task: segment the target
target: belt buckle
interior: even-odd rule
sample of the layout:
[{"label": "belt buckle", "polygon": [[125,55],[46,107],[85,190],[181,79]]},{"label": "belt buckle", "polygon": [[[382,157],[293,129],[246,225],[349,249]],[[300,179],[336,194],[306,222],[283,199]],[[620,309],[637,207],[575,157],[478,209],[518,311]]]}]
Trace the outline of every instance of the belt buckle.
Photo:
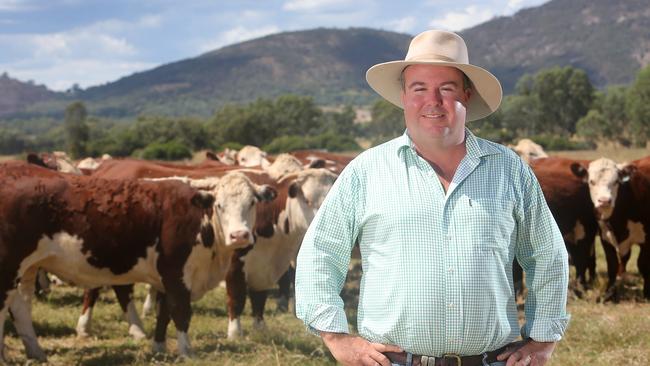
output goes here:
[{"label": "belt buckle", "polygon": [[462,366],[462,360],[460,355],[456,354],[444,354],[442,357],[444,361],[445,359],[445,364],[446,366],[447,359],[454,359],[457,361],[456,366]]}]

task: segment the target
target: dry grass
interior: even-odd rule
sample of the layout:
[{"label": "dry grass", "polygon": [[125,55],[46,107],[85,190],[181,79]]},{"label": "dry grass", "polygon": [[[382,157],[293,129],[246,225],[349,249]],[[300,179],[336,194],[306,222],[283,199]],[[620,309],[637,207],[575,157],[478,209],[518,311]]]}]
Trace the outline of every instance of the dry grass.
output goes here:
[{"label": "dry grass", "polygon": [[[236,341],[226,340],[227,318],[225,308],[225,290],[218,288],[193,305],[194,313],[190,330],[195,356],[188,360],[177,359],[173,353],[176,349],[173,326],[169,327],[168,341],[169,355],[155,355],[151,353],[150,341],[134,341],[127,337],[126,322],[122,320],[118,304],[110,291],[104,291],[97,305],[94,320],[94,338],[78,340],[74,331],[81,302],[81,290],[71,287],[57,287],[44,301],[34,301],[34,318],[37,334],[48,355],[50,365],[171,365],[335,365],[334,361],[318,338],[306,332],[302,323],[291,314],[277,313],[275,301],[269,298],[266,315],[268,330],[261,333],[253,332],[248,310],[243,318],[244,338]],[[564,339],[557,348],[550,366],[567,365],[650,365],[650,304],[641,299],[641,280],[636,268],[637,247],[634,251],[628,270],[631,274],[623,287],[624,292],[623,301],[618,304],[604,303],[600,301],[605,279],[605,267],[602,249],[597,244],[599,280],[594,289],[587,291],[581,300],[572,295],[568,307],[573,319]],[[348,314],[353,325],[360,272],[357,263],[350,273],[346,288],[343,293]],[[23,347],[11,324],[7,321],[9,358],[17,364],[26,364]],[[145,329],[150,336],[153,332],[154,318],[145,318]],[[144,297],[144,290],[138,287],[136,302],[141,305]]]},{"label": "dry grass", "polygon": [[592,160],[604,157],[608,158],[620,163],[626,162],[641,158],[650,155],[650,150],[641,148],[637,148],[631,149],[610,147],[596,150],[561,151],[552,151],[547,153],[552,156],[558,156],[577,159]]}]

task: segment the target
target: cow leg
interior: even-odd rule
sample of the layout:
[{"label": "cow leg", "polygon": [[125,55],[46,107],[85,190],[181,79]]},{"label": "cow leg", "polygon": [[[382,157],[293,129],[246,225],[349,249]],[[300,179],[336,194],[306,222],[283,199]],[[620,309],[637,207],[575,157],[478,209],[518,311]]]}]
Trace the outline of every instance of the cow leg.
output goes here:
[{"label": "cow leg", "polygon": [[[24,345],[26,354],[28,358],[35,359],[44,362],[47,358],[45,353],[40,346],[37,339],[33,326],[31,310],[31,295],[34,290],[34,283],[36,272],[34,271],[31,277],[32,283],[24,288],[19,290],[10,305],[10,310],[14,319],[14,325]],[[24,276],[22,281],[27,280],[26,276]]]},{"label": "cow leg", "polygon": [[157,291],[149,284],[147,284],[148,293],[143,304],[142,317],[145,317],[149,315],[154,307],[154,303],[156,302]]},{"label": "cow leg", "polygon": [[167,299],[167,295],[163,293],[158,293],[156,300],[157,306],[157,319],[154,333],[153,352],[156,353],[166,353],[166,330],[169,323],[171,319],[170,316]]},{"label": "cow leg", "polygon": [[243,263],[241,260],[241,254],[236,251],[231,258],[231,263],[227,274],[226,275],[226,286],[228,301],[228,313],[229,319],[227,337],[229,339],[235,339],[241,337],[243,334],[240,318],[244,308],[246,300],[247,285],[243,268]]},{"label": "cow leg", "polygon": [[146,335],[140,318],[138,315],[133,302],[133,289],[134,285],[129,285],[112,286],[129,326],[129,333],[134,339],[138,340],[146,338]]},{"label": "cow leg", "polygon": [[619,268],[619,263],[617,254],[616,250],[613,245],[607,242],[601,238],[603,248],[606,256],[607,266],[608,280],[606,292],[604,301],[610,301],[618,302],[618,292],[616,288],[617,281],[616,281]]},{"label": "cow leg", "polygon": [[6,315],[8,307],[4,307],[0,309],[0,364],[2,364],[9,361],[8,360],[4,351],[5,347],[4,346],[4,328]]},{"label": "cow leg", "polygon": [[96,301],[99,296],[100,288],[84,289],[82,314],[80,315],[76,329],[77,336],[83,338],[90,336],[90,331],[92,319],[92,314]]},{"label": "cow leg", "polygon": [[637,263],[640,272],[643,278],[644,282],[643,292],[644,298],[650,300],[650,251],[647,247],[648,243],[641,243],[641,249]]},{"label": "cow leg", "polygon": [[169,313],[176,327],[177,339],[177,348],[180,356],[190,356],[191,351],[190,342],[188,335],[189,326],[191,318],[191,299],[189,290],[185,286],[180,278],[176,281],[165,281],[163,278],[163,283],[165,286],[167,302]]},{"label": "cow leg", "polygon": [[513,279],[515,295],[518,297],[519,296],[523,296],[524,289],[523,276],[523,270],[516,258],[513,262],[512,270],[513,274]]},{"label": "cow leg", "polygon": [[251,302],[252,311],[254,319],[254,323],[253,324],[254,328],[258,330],[266,328],[266,326],[263,318],[264,310],[265,305],[268,294],[267,290],[256,291],[249,289],[249,295]]},{"label": "cow leg", "polygon": [[295,278],[295,272],[294,267],[290,265],[286,272],[282,276],[278,281],[279,291],[278,289],[277,310],[280,312],[289,312],[289,303],[291,296],[291,288]]},{"label": "cow leg", "polygon": [[40,299],[51,292],[51,283],[49,279],[45,270],[39,268],[37,273],[36,284],[36,289],[35,293]]}]

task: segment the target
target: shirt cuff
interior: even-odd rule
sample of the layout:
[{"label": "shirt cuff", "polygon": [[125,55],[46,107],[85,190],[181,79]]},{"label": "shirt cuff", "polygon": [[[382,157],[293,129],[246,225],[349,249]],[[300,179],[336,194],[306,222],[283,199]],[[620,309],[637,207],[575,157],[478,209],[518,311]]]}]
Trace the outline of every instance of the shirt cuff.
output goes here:
[{"label": "shirt cuff", "polygon": [[[308,306],[303,312],[296,311],[298,312],[300,317],[304,322],[307,328],[307,330],[313,334],[320,336],[320,331],[336,333],[349,333],[349,330],[346,315],[343,309],[336,306],[321,304]],[[300,312],[304,315],[300,316]]]},{"label": "shirt cuff", "polygon": [[553,342],[561,340],[566,330],[571,316],[567,314],[566,317],[554,319],[539,319],[527,320],[526,324],[522,327],[521,331],[522,339],[531,338],[538,342]]}]

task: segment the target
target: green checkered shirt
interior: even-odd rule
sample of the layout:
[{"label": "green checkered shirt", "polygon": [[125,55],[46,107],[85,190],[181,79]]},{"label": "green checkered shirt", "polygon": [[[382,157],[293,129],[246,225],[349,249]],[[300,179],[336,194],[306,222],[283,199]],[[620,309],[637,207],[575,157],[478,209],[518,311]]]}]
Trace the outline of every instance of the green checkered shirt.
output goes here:
[{"label": "green checkered shirt", "polygon": [[467,154],[461,162],[446,193],[432,167],[416,153],[407,134],[362,153],[349,164],[337,180],[307,231],[298,256],[296,279],[296,311],[310,331],[349,332],[340,292],[345,281],[352,248],[357,241],[361,250],[363,274],[361,279],[358,313],[358,333],[369,341],[397,345],[409,352],[437,356],[447,353],[473,355],[496,349],[516,339],[520,333],[512,277],[512,264],[515,254],[525,271],[528,293],[525,308],[526,323],[520,335],[540,341],[560,340],[570,319],[566,309],[568,278],[568,258],[562,237],[544,199],[540,186],[531,170],[517,155],[503,146],[476,137],[466,130]]}]

